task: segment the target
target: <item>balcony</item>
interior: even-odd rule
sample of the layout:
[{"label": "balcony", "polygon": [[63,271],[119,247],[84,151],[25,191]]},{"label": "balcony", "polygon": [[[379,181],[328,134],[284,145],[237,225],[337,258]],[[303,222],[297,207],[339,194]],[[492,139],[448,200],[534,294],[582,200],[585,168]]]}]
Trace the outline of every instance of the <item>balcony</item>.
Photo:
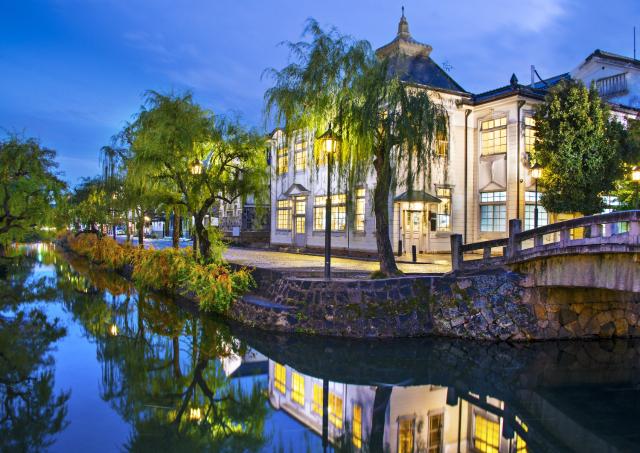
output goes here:
[{"label": "balcony", "polygon": [[627,93],[627,86],[626,73],[618,74],[596,80],[596,87],[601,97],[606,98],[618,97]]}]

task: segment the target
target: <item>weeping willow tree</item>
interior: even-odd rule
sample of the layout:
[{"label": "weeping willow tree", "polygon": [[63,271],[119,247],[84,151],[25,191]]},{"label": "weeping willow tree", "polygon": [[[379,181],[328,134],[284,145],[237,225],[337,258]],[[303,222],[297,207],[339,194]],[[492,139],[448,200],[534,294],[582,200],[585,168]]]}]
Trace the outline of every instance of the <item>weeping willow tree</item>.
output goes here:
[{"label": "weeping willow tree", "polygon": [[[371,171],[375,171],[376,183],[373,193],[373,209],[376,221],[376,241],[381,273],[385,275],[399,274],[390,239],[389,216],[390,197],[396,186],[406,187],[410,193],[419,184],[426,188],[430,180],[432,163],[435,158],[435,137],[446,132],[446,112],[440,102],[433,100],[425,90],[418,89],[400,80],[403,74],[392,73],[387,60],[378,60],[368,42],[341,35],[335,28],[325,31],[313,20],[309,20],[304,33],[310,40],[288,44],[291,62],[281,70],[269,69],[264,73],[274,80],[274,86],[265,92],[265,112],[268,119],[273,119],[289,135],[301,130],[324,131],[330,124],[341,138],[341,145],[335,157],[337,183],[347,190],[350,199],[348,205],[352,206],[356,187],[363,184]],[[322,161],[320,145],[317,140],[314,149],[316,166]]]}]

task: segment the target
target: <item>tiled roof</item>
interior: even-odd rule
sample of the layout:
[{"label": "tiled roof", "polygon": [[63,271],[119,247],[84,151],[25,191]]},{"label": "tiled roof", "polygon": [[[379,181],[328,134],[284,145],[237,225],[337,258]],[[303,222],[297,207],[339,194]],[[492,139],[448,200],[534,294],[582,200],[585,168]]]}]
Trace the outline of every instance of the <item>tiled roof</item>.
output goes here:
[{"label": "tiled roof", "polygon": [[624,63],[629,63],[634,65],[640,68],[640,60],[609,52],[597,49],[592,53],[585,59],[585,63],[591,61],[594,57],[598,57],[611,60],[615,60]]},{"label": "tiled roof", "polygon": [[395,54],[388,59],[390,73],[405,82],[419,84],[438,89],[464,93],[468,93],[437,64],[428,56],[421,55],[413,56],[401,54]]}]

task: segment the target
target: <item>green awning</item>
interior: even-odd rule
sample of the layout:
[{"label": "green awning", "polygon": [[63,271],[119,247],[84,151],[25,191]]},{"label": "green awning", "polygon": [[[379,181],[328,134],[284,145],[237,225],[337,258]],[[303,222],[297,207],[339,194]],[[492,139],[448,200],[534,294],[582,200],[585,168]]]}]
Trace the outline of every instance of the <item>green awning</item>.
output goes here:
[{"label": "green awning", "polygon": [[437,203],[441,203],[442,200],[424,191],[415,190],[410,192],[405,192],[399,195],[394,198],[394,202],[416,202]]}]

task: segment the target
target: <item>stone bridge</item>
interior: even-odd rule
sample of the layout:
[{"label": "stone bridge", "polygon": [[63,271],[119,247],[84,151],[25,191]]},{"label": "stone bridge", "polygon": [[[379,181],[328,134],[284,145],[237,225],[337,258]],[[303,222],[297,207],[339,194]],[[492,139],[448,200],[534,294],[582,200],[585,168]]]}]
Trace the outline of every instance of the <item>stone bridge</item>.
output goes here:
[{"label": "stone bridge", "polygon": [[635,210],[589,216],[556,223],[521,232],[521,220],[509,221],[509,237],[469,244],[462,244],[462,235],[451,235],[453,271],[471,271],[499,267],[506,267],[527,276],[523,286],[535,288],[556,287],[589,288],[627,292],[640,292],[640,211]]}]

